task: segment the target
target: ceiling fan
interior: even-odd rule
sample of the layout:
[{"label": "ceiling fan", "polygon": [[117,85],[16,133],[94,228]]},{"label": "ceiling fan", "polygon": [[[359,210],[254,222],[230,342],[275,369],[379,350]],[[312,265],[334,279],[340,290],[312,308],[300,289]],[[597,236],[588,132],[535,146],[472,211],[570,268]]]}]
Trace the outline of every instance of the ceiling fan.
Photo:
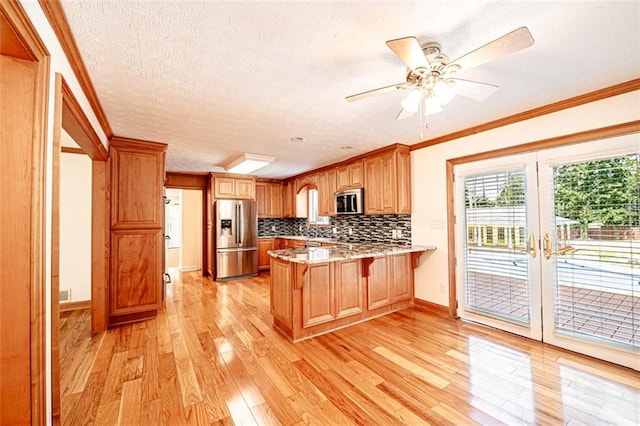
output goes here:
[{"label": "ceiling fan", "polygon": [[458,94],[479,101],[486,99],[498,89],[496,85],[457,78],[459,74],[497,58],[534,45],[534,40],[527,27],[521,27],[452,61],[448,56],[442,53],[440,44],[435,42],[419,43],[415,37],[408,37],[386,41],[387,46],[409,67],[405,82],[383,87],[345,97],[350,102],[396,90],[412,89],[401,103],[402,108],[395,120],[411,116],[421,108],[426,116],[442,111],[442,106],[448,103]]}]

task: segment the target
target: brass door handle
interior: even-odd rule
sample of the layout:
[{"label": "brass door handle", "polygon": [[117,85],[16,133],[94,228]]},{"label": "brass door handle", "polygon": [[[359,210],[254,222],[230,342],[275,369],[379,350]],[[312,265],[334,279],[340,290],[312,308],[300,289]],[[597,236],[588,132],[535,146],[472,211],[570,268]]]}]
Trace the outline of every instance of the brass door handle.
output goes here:
[{"label": "brass door handle", "polygon": [[531,233],[529,237],[527,246],[527,251],[532,258],[536,258],[538,250],[537,247],[537,243],[536,239],[535,234]]},{"label": "brass door handle", "polygon": [[543,238],[543,249],[545,257],[547,260],[551,258],[552,252],[552,247],[550,235],[546,233]]}]

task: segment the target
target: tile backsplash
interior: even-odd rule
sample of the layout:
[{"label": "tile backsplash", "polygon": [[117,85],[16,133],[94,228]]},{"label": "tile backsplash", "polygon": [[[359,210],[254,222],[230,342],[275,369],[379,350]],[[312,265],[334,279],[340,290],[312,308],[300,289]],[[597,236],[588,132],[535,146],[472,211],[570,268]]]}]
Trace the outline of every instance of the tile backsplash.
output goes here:
[{"label": "tile backsplash", "polygon": [[[411,215],[343,215],[330,218],[330,226],[308,228],[306,218],[264,218],[258,219],[258,236],[297,235],[324,238],[333,238],[342,242],[379,242],[410,245],[411,241]],[[395,230],[396,238],[392,238]],[[337,230],[335,235],[333,229]]]}]

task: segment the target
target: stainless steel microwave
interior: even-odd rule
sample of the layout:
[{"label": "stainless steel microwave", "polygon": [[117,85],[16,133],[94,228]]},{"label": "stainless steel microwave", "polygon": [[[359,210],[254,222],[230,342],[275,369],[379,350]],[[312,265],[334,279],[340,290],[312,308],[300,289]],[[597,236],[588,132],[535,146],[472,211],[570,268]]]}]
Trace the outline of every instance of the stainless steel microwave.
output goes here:
[{"label": "stainless steel microwave", "polygon": [[362,188],[358,189],[351,189],[335,193],[335,198],[336,214],[364,214],[364,192]]}]

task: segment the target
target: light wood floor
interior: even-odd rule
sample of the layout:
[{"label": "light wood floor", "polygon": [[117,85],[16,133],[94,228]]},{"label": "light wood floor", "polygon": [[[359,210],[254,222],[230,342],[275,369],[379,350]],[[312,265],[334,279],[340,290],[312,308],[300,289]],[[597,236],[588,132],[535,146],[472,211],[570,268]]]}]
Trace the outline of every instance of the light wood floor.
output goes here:
[{"label": "light wood floor", "polygon": [[387,425],[396,424],[588,424],[640,424],[640,373],[491,329],[449,319],[419,308],[412,308],[297,344],[289,343],[272,328],[268,302],[269,276],[263,273],[259,278],[216,284],[193,273],[175,274],[167,294],[166,307],[156,319],[118,328],[91,338],[88,311],[76,311],[61,318],[61,362],[62,424],[149,425],[168,424],[280,424],[287,425],[310,424],[324,425],[345,424]]}]

